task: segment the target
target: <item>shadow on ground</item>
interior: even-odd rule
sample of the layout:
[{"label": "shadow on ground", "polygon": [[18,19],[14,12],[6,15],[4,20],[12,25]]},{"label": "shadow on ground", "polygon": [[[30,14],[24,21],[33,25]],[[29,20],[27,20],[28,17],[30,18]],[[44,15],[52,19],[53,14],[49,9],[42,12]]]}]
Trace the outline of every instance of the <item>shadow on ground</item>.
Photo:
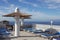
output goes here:
[{"label": "shadow on ground", "polygon": [[6,37],[0,37],[0,40],[12,40],[10,38]]},{"label": "shadow on ground", "polygon": [[9,38],[0,38],[0,40],[12,40]]}]

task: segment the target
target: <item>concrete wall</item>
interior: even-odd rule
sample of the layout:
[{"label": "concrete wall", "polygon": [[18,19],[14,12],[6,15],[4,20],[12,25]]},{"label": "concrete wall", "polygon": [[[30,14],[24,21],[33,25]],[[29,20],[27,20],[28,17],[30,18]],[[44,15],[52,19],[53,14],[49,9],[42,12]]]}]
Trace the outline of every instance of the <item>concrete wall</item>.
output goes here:
[{"label": "concrete wall", "polygon": [[42,24],[33,24],[36,26],[32,27],[38,30],[40,30],[40,29],[44,31],[45,30],[48,28],[52,27],[53,28],[58,30],[59,32],[60,30],[60,26],[54,25],[53,26]]}]

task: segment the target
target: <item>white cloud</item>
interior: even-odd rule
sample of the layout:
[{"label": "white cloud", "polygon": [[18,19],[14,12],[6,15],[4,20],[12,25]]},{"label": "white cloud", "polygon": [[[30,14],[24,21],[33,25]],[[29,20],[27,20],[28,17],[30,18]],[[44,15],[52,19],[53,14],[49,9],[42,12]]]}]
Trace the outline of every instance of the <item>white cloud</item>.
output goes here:
[{"label": "white cloud", "polygon": [[[54,19],[52,20],[56,19],[60,19],[60,16],[58,15],[50,15],[43,12],[37,11],[30,11],[26,8],[22,8],[21,11],[21,12],[26,13],[32,15],[31,18],[30,20],[29,18],[29,21],[35,21],[33,20],[37,21],[36,20],[40,21],[39,20],[41,21],[44,20],[42,21],[46,20],[44,21],[49,20]],[[28,21],[28,20],[27,20],[27,21]]]},{"label": "white cloud", "polygon": [[42,7],[46,8],[45,7],[49,9],[60,9],[60,0],[37,0],[41,2],[43,2],[41,3],[45,5]]},{"label": "white cloud", "polygon": [[6,14],[4,12],[0,11],[0,16]]},{"label": "white cloud", "polygon": [[32,4],[34,3],[30,4],[35,7],[40,7],[36,4]]},{"label": "white cloud", "polygon": [[60,0],[46,0],[44,1],[49,3],[52,2],[56,3],[60,3]]},{"label": "white cloud", "polygon": [[25,0],[19,0],[19,2],[23,2]]},{"label": "white cloud", "polygon": [[59,5],[60,1],[60,0],[45,0],[45,3],[49,4],[48,5],[47,4],[48,8],[55,9],[59,9],[60,7],[60,3]]},{"label": "white cloud", "polygon": [[13,4],[9,4],[11,5],[7,8],[5,9],[13,10],[15,10],[13,9],[17,7]]},{"label": "white cloud", "polygon": [[34,7],[39,7],[38,4],[35,3],[27,2],[23,0],[19,0],[19,2],[20,2],[31,5]]},{"label": "white cloud", "polygon": [[8,3],[9,3],[8,0],[2,0],[3,2]]},{"label": "white cloud", "polygon": [[60,8],[60,6],[55,5],[53,4],[49,4],[48,7],[50,9],[56,9]]},{"label": "white cloud", "polygon": [[47,13],[40,12],[36,11],[38,12],[32,12],[32,20],[41,20],[39,21],[46,20],[44,21],[49,20],[54,19],[52,20],[56,19],[60,19],[60,16],[50,15],[45,14]]},{"label": "white cloud", "polygon": [[[60,4],[58,6],[56,2],[59,2],[60,3],[60,1],[59,0],[37,0],[41,2],[42,1],[42,3],[45,2],[44,7],[44,8],[47,7],[49,9],[57,9],[58,8],[59,9],[60,8]],[[25,0],[20,0],[18,1],[26,4],[31,5],[34,7],[42,7],[37,3],[26,2]],[[42,5],[42,4],[41,3],[41,5]]]},{"label": "white cloud", "polygon": [[[12,12],[12,10],[14,10],[13,6],[9,6],[11,7],[1,7],[0,12],[0,21],[3,20],[5,20],[13,21],[14,19],[10,17],[3,17],[3,15],[10,14],[8,13]],[[1,10],[2,9],[4,10]],[[7,12],[6,13],[6,11],[7,11]],[[11,19],[12,20],[10,20],[10,19]],[[11,9],[11,8],[12,8],[12,9]]]},{"label": "white cloud", "polygon": [[[43,20],[56,19],[60,19],[59,17],[60,17],[60,16],[54,16],[55,15],[51,16],[53,15],[48,15],[45,13],[37,11],[34,11],[30,12],[27,8],[24,8],[20,9],[21,11],[32,15],[31,19],[32,18],[31,20]],[[13,4],[12,4],[8,7],[1,7],[4,8],[9,11],[9,13],[13,11],[14,11],[14,10],[17,6]],[[0,12],[1,15],[6,14],[5,12]],[[49,5],[50,9],[52,6],[54,9],[54,5]],[[25,2],[29,4],[31,3]],[[7,19],[7,18],[6,17],[6,19]],[[9,18],[8,17],[8,19],[9,19]]]},{"label": "white cloud", "polygon": [[9,13],[14,11],[17,6],[13,4],[9,4],[11,5],[8,7],[4,7],[5,10],[9,12]]},{"label": "white cloud", "polygon": [[11,5],[7,7],[3,6],[0,6],[0,15],[2,12],[2,16],[4,14],[7,14],[15,11],[15,8],[19,6],[17,6],[13,4],[9,4]]}]

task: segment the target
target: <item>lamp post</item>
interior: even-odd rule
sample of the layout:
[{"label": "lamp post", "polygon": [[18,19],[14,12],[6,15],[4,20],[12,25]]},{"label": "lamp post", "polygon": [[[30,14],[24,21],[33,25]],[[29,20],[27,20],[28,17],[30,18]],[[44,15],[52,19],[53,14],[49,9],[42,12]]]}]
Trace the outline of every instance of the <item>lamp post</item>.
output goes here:
[{"label": "lamp post", "polygon": [[51,19],[51,27],[52,29],[53,22]]}]

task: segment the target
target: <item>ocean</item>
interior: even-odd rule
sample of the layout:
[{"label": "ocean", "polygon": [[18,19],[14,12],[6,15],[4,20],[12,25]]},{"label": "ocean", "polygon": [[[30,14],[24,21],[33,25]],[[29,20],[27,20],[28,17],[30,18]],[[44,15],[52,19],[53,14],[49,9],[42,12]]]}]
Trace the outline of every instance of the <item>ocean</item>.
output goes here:
[{"label": "ocean", "polygon": [[[30,21],[32,22],[24,22],[24,24],[31,24],[29,25],[36,24],[42,24],[51,25],[51,23],[49,22],[40,22],[34,21],[36,22]],[[53,25],[60,25],[60,22],[53,22]],[[9,23],[10,25],[14,25],[14,21],[10,21]]]}]

